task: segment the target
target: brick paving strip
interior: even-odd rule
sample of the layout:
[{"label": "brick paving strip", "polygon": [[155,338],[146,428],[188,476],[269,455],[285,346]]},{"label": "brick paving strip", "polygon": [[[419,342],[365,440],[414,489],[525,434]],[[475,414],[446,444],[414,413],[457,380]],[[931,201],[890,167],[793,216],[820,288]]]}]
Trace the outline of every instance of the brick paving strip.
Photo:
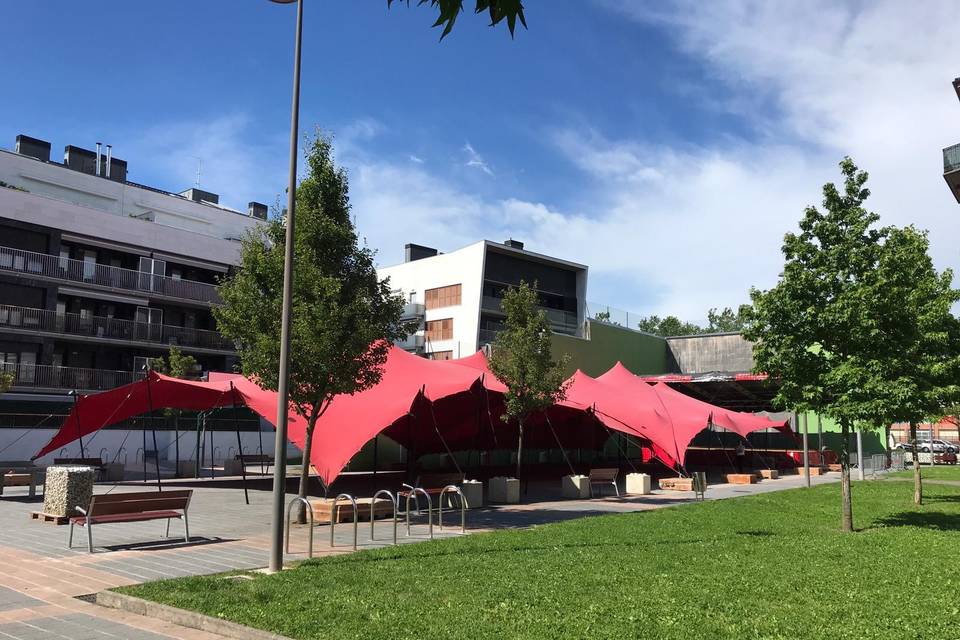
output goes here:
[{"label": "brick paving strip", "polygon": [[[244,505],[241,490],[196,486],[190,512],[192,539],[189,545],[178,538],[162,539],[162,523],[150,522],[94,526],[96,553],[88,554],[85,545],[66,549],[67,527],[40,523],[28,517],[37,504],[9,488],[0,502],[0,640],[66,639],[213,640],[237,636],[233,627],[213,627],[193,617],[167,611],[139,609],[148,615],[136,614],[137,604],[121,609],[94,604],[95,595],[111,588],[153,580],[258,568],[266,563],[269,545],[270,492],[250,491],[251,505]],[[522,527],[592,515],[648,510],[692,501],[689,493],[657,492],[650,495],[576,501],[548,499],[530,503],[472,510],[467,515],[468,533]],[[710,485],[707,499],[721,499],[803,486],[802,477],[788,476],[752,485]],[[337,547],[330,549],[327,524],[315,529],[315,556],[350,553],[353,531],[349,525],[337,526]],[[378,525],[378,541],[370,541],[368,524],[359,527],[361,549],[386,545],[388,524]],[[290,561],[305,558],[306,528],[297,528],[290,538],[294,553],[287,556]],[[399,541],[412,544],[428,538],[422,518],[409,539],[401,523]],[[141,487],[97,485],[96,492],[137,490]],[[437,538],[459,535],[459,526],[433,530]],[[837,481],[839,474],[811,478],[814,485]],[[260,634],[256,639],[281,637]],[[172,526],[171,535],[180,535]]]}]

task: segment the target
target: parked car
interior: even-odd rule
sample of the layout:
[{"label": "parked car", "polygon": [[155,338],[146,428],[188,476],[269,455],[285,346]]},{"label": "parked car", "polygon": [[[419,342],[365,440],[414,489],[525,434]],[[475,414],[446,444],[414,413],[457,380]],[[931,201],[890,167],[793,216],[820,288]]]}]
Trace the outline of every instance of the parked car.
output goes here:
[{"label": "parked car", "polygon": [[912,444],[908,442],[901,442],[896,444],[895,449],[906,452],[912,452],[913,448]]},{"label": "parked car", "polygon": [[932,447],[933,453],[957,453],[953,446],[943,440],[935,439],[933,441],[927,440],[919,441],[918,444],[920,452],[929,453]]}]

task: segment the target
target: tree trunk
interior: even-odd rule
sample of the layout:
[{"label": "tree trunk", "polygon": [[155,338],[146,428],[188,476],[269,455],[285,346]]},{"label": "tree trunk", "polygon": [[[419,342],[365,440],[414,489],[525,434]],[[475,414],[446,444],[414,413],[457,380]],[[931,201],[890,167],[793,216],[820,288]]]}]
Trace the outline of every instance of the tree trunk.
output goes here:
[{"label": "tree trunk", "polygon": [[521,418],[518,422],[518,436],[517,459],[516,476],[518,480],[520,480],[521,474],[522,447],[523,435],[523,421]]},{"label": "tree trunk", "polygon": [[[312,449],[312,437],[316,423],[317,417],[311,417],[308,421],[305,437],[304,448],[302,454],[302,460],[298,496],[301,498],[306,498],[308,493],[310,474],[310,457]],[[297,524],[304,524],[307,522],[306,515],[306,509],[303,503],[299,503],[297,509]]]},{"label": "tree trunk", "polygon": [[841,492],[842,500],[841,523],[841,530],[844,532],[853,532],[852,502],[849,457],[849,423],[845,420],[841,420],[841,442],[840,453],[841,475]]},{"label": "tree trunk", "polygon": [[[914,501],[916,505],[922,505],[922,482],[919,458],[919,450],[917,434],[917,425],[913,422],[910,423],[910,435],[913,452],[913,462],[914,490]],[[932,443],[931,441],[931,456],[933,456]]]}]

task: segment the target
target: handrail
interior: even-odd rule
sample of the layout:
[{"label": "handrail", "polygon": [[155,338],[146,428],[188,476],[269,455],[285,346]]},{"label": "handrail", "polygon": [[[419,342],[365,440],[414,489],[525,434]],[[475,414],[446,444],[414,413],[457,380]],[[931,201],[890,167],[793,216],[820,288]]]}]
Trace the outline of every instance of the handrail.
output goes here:
[{"label": "handrail", "polygon": [[465,500],[461,490],[457,485],[450,484],[443,488],[439,494],[438,503],[438,528],[442,531],[443,527],[443,523],[442,519],[443,515],[443,498],[446,493],[454,493],[460,497],[461,513],[461,532],[465,534]]},{"label": "handrail", "polygon": [[285,520],[286,524],[285,547],[285,553],[290,554],[289,542],[290,538],[290,512],[293,505],[299,502],[303,503],[309,518],[309,524],[308,555],[309,559],[313,557],[314,525],[314,520],[312,508],[308,500],[303,497],[297,496],[290,501],[287,506]]},{"label": "handrail", "polygon": [[371,499],[370,514],[370,537],[371,541],[375,540],[374,529],[376,503],[380,495],[386,495],[393,507],[393,544],[397,545],[398,500],[396,496],[388,490],[383,489],[376,492]]},{"label": "handrail", "polygon": [[0,326],[25,330],[138,342],[151,342],[183,346],[225,350],[234,350],[234,344],[216,331],[211,330],[98,316],[93,316],[11,305],[0,305]]},{"label": "handrail", "polygon": [[335,545],[335,526],[338,519],[336,511],[337,503],[342,499],[347,499],[351,502],[353,509],[353,523],[354,527],[353,546],[353,550],[357,550],[358,530],[358,507],[356,499],[348,493],[341,493],[334,498],[331,507],[330,547],[333,548]]},{"label": "handrail", "polygon": [[[221,451],[223,450],[219,447],[217,446],[213,448],[211,455],[211,459],[214,465],[216,464],[217,457],[217,451]],[[220,461],[223,461],[222,457]]]},{"label": "handrail", "polygon": [[195,300],[212,303],[221,303],[216,285],[112,266],[8,247],[0,246],[0,270],[25,273],[31,276],[63,281],[75,282],[176,298]]},{"label": "handrail", "polygon": [[143,459],[143,457],[145,454],[144,450],[142,447],[138,447],[136,451],[135,458],[135,464],[139,462]]},{"label": "handrail", "polygon": [[418,493],[426,497],[428,505],[428,515],[429,535],[432,540],[433,538],[432,501],[430,495],[422,488],[416,487],[407,493],[405,509],[406,514],[407,536],[411,536],[410,509],[410,501],[411,497],[415,497]]}]

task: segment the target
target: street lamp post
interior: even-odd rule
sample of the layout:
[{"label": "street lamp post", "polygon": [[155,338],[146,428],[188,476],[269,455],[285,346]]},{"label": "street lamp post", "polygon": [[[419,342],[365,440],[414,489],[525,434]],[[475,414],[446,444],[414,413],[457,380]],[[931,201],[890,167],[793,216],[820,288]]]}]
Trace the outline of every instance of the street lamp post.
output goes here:
[{"label": "street lamp post", "polygon": [[287,192],[288,197],[286,220],[280,355],[279,371],[274,473],[273,478],[271,548],[268,570],[273,573],[283,569],[283,556],[284,504],[286,479],[286,451],[289,401],[288,392],[290,334],[293,276],[295,208],[300,81],[303,0],[270,0],[282,4],[296,2],[297,8],[291,120],[288,187]]}]

